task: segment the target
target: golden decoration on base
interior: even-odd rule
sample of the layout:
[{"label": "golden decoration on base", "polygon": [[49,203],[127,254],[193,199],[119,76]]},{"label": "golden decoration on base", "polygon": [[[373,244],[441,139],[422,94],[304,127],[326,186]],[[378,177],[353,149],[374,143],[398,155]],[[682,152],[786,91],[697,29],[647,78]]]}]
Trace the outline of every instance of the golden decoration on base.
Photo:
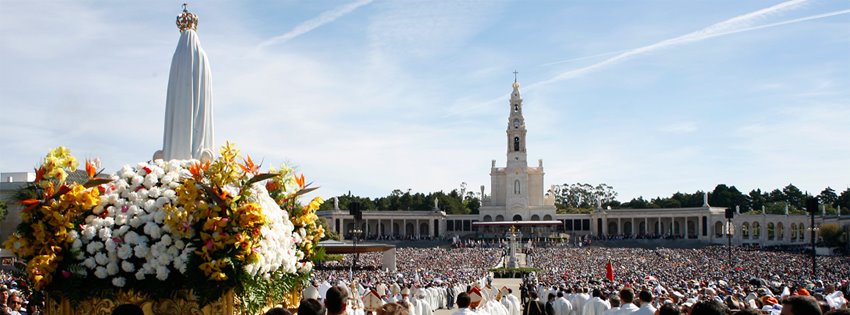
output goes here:
[{"label": "golden decoration on base", "polygon": [[46,315],[111,315],[113,310],[118,306],[125,304],[135,304],[142,308],[145,315],[174,315],[178,314],[193,315],[236,315],[234,293],[229,291],[217,300],[202,308],[190,292],[182,292],[169,299],[150,300],[146,295],[132,291],[120,291],[114,299],[96,298],[86,300],[74,305],[66,298],[54,298],[48,295],[46,301],[46,306],[44,310]]}]

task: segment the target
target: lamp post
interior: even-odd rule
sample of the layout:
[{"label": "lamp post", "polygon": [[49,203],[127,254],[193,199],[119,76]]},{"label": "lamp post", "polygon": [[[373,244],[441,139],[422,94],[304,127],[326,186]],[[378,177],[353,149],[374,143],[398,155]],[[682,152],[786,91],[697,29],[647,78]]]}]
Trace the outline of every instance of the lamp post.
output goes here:
[{"label": "lamp post", "polygon": [[734,214],[732,208],[726,208],[725,211],[725,217],[727,220],[726,232],[727,236],[727,241],[728,239],[727,246],[728,262],[730,270],[732,269],[732,261],[731,246],[732,232],[733,234],[732,225],[732,221]]},{"label": "lamp post", "polygon": [[806,200],[806,209],[810,214],[811,221],[810,222],[811,239],[812,251],[812,274],[811,276],[813,280],[816,279],[816,235],[817,229],[815,226],[815,214],[819,205],[819,201],[817,197],[808,197]]},{"label": "lamp post", "polygon": [[356,248],[357,247],[357,243],[360,236],[363,232],[361,228],[357,227],[352,228],[349,232],[353,239],[353,245],[355,256],[351,267],[352,273],[356,268],[357,262],[359,259],[359,253]]}]

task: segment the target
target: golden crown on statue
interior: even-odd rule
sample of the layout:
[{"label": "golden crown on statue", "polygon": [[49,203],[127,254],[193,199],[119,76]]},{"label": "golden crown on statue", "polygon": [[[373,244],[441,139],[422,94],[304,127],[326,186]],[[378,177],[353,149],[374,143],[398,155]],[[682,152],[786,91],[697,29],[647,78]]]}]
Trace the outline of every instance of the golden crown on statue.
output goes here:
[{"label": "golden crown on statue", "polygon": [[183,5],[184,8],[182,14],[178,15],[176,20],[176,24],[181,32],[186,31],[184,30],[191,29],[197,31],[198,17],[194,14],[188,11],[187,8],[188,5],[185,2]]}]

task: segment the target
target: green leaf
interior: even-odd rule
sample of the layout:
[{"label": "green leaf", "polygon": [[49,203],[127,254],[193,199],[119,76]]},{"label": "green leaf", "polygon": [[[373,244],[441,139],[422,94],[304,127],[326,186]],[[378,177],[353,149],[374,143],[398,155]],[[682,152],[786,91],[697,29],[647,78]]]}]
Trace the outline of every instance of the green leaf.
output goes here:
[{"label": "green leaf", "polygon": [[97,178],[93,178],[89,180],[83,185],[85,188],[90,188],[98,186],[104,184],[112,182],[112,179]]},{"label": "green leaf", "polygon": [[311,188],[306,188],[302,189],[295,193],[295,196],[298,196],[306,194],[319,188],[321,187],[309,187]]},{"label": "green leaf", "polygon": [[279,176],[280,176],[280,174],[272,173],[261,173],[263,174],[258,174],[253,177],[245,183],[245,186],[250,186],[255,183],[261,181]]}]

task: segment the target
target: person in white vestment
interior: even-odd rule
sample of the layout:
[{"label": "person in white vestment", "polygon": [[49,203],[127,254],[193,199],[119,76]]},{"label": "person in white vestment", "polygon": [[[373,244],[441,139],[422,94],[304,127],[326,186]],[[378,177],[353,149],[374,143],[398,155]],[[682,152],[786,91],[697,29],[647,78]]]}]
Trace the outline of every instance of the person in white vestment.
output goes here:
[{"label": "person in white vestment", "polygon": [[556,311],[556,315],[571,315],[573,312],[573,307],[571,303],[565,298],[563,290],[557,293],[557,298],[553,304]]},{"label": "person in white vestment", "polygon": [[620,290],[619,294],[621,303],[620,309],[612,315],[629,315],[633,313],[639,309],[636,305],[632,303],[635,296],[634,291],[630,288],[625,288]]},{"label": "person in white vestment", "polygon": [[603,315],[606,310],[610,309],[610,306],[607,301],[606,301],[601,298],[602,292],[598,289],[593,289],[592,294],[593,298],[591,299],[584,305],[582,313],[584,315]]},{"label": "person in white vestment", "polygon": [[511,315],[520,315],[522,311],[521,309],[522,307],[521,302],[518,297],[512,294],[512,289],[508,288],[508,293],[507,297],[513,306],[512,312]]},{"label": "person in white vestment", "polygon": [[609,315],[616,314],[616,313],[620,308],[620,301],[619,297],[615,294],[611,294],[611,295],[608,301],[611,306],[611,308],[606,311],[605,311],[604,315]]},{"label": "person in white vestment", "polygon": [[583,301],[581,297],[581,289],[578,287],[574,287],[572,291],[572,294],[569,295],[568,299],[571,303],[573,307],[572,314],[573,315],[581,315],[582,313]]},{"label": "person in white vestment", "polygon": [[425,290],[419,289],[416,292],[416,297],[414,300],[415,305],[417,309],[417,313],[412,315],[431,315],[434,310],[432,306],[428,302],[425,297]]},{"label": "person in white vestment", "polygon": [[652,306],[652,301],[654,297],[650,291],[646,290],[643,290],[638,294],[640,306],[638,311],[637,311],[632,314],[641,315],[655,315],[656,308]]}]

